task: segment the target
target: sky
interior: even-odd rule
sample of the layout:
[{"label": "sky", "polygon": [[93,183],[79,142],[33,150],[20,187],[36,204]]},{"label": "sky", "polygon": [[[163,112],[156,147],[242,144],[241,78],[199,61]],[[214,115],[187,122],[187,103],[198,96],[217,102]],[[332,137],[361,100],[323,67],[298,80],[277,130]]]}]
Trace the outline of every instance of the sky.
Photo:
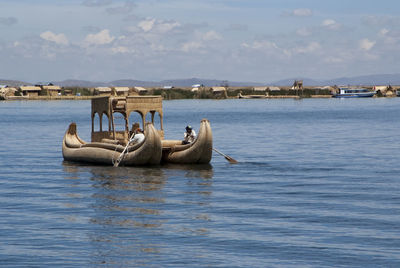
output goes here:
[{"label": "sky", "polygon": [[396,0],[189,0],[0,0],[0,78],[30,82],[57,81],[72,79],[95,81],[110,81],[122,79],[131,79],[151,81],[196,78],[268,83],[289,78],[329,79],[362,75],[400,73],[400,1]]}]

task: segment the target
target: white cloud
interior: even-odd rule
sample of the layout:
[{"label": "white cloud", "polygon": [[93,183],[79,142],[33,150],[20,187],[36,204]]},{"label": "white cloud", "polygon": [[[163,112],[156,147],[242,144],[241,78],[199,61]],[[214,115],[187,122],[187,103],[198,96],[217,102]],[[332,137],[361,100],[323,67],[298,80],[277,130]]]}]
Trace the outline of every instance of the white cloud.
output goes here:
[{"label": "white cloud", "polygon": [[112,14],[129,14],[136,6],[136,4],[134,2],[130,1],[126,1],[124,5],[123,6],[108,8],[106,9],[107,13]]},{"label": "white cloud", "polygon": [[263,49],[263,50],[267,49],[268,50],[275,49],[279,49],[277,45],[273,42],[267,41],[254,41],[253,44],[243,43],[242,46],[246,48],[259,49]]},{"label": "white cloud", "polygon": [[305,8],[299,8],[301,9],[297,9],[293,10],[291,14],[294,16],[303,17],[308,17],[313,15],[312,10]]},{"label": "white cloud", "polygon": [[149,19],[139,22],[138,26],[145,32],[149,32],[151,29],[152,31],[152,29],[154,25],[156,20],[154,19]]},{"label": "white cloud", "polygon": [[50,31],[47,31],[40,34],[40,36],[41,38],[50,42],[53,42],[60,45],[67,45],[70,43],[64,34],[55,34]]},{"label": "white cloud", "polygon": [[169,22],[162,22],[157,25],[157,30],[162,33],[165,33],[170,31],[174,29],[175,28],[180,26],[180,23],[173,21]]},{"label": "white cloud", "polygon": [[322,22],[322,26],[328,29],[333,30],[338,30],[341,26],[341,24],[337,23],[335,20],[331,19],[327,19]]},{"label": "white cloud", "polygon": [[299,54],[313,53],[321,48],[321,45],[317,42],[312,42],[307,45],[308,46],[298,47],[292,50],[296,53]]},{"label": "white cloud", "polygon": [[82,5],[89,7],[96,7],[105,6],[110,4],[113,2],[110,0],[86,0],[84,1],[83,1]]},{"label": "white cloud", "polygon": [[345,61],[344,59],[340,57],[329,56],[323,60],[327,63],[337,64],[338,63],[344,63]]},{"label": "white cloud", "polygon": [[202,38],[203,40],[208,41],[216,40],[220,40],[222,39],[221,35],[214,31],[209,31],[205,33]]},{"label": "white cloud", "polygon": [[396,45],[400,40],[400,33],[395,31],[389,31],[388,29],[384,28],[378,32],[378,36],[383,40],[384,44],[391,46],[392,46],[392,48],[396,47]]},{"label": "white cloud", "polygon": [[91,34],[87,35],[84,41],[84,46],[88,46],[95,45],[93,46],[99,45],[103,45],[108,44],[114,41],[115,37],[111,36],[110,37],[110,33],[108,29],[105,29],[96,34]]},{"label": "white cloud", "polygon": [[194,41],[189,41],[191,42],[187,42],[182,45],[182,51],[186,52],[195,51],[200,49],[204,47],[204,45],[202,43]]},{"label": "white cloud", "polygon": [[359,48],[363,50],[368,51],[372,49],[376,43],[375,41],[371,41],[368,39],[363,39],[359,41]]},{"label": "white cloud", "polygon": [[306,36],[310,36],[312,34],[310,30],[306,28],[303,27],[303,28],[298,29],[296,32],[297,35],[305,37]]},{"label": "white cloud", "polygon": [[389,32],[389,30],[385,28],[384,28],[379,31],[379,35],[384,36],[388,34]]},{"label": "white cloud", "polygon": [[119,54],[134,53],[135,51],[125,46],[119,46],[111,48],[112,53],[115,54]]},{"label": "white cloud", "polygon": [[147,32],[153,31],[156,32],[163,34],[170,31],[182,25],[178,22],[174,21],[167,21],[157,20],[153,18],[152,19],[148,18],[148,19],[142,21],[138,23],[138,26],[142,31]]}]

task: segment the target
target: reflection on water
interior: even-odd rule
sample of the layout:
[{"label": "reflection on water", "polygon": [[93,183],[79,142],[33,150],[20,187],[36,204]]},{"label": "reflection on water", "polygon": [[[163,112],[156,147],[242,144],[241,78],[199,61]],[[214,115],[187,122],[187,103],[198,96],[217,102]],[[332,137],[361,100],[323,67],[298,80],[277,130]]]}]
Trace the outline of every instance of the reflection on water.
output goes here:
[{"label": "reflection on water", "polygon": [[161,167],[170,170],[184,171],[184,177],[189,178],[198,178],[211,179],[213,176],[213,172],[212,165],[208,164],[193,165],[175,164],[166,164]]},{"label": "reflection on water", "polygon": [[[65,179],[71,181],[71,187],[80,183],[89,183],[86,198],[90,211],[87,224],[92,231],[88,238],[93,249],[92,256],[94,264],[132,264],[129,260],[135,259],[135,264],[140,263],[144,265],[148,262],[151,263],[151,258],[158,258],[168,252],[168,237],[172,232],[188,236],[201,236],[208,235],[209,231],[207,225],[211,220],[210,215],[204,210],[210,205],[209,199],[212,194],[212,186],[213,170],[211,165],[165,165],[154,167],[118,167],[85,165],[68,162],[62,162],[65,173]],[[82,196],[69,193],[70,199],[76,199],[76,202],[81,202]],[[200,213],[195,211],[198,207],[203,208]],[[126,263],[122,260],[127,257]],[[82,182],[86,177],[88,181]],[[193,221],[199,223],[198,227]],[[185,224],[189,221],[193,224]]]}]

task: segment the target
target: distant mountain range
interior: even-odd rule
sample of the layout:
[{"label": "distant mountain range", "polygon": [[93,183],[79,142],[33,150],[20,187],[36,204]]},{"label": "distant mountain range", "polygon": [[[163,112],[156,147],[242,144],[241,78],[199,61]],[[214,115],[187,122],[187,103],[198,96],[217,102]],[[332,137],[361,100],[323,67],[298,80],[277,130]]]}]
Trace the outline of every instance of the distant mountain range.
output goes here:
[{"label": "distant mountain range", "polygon": [[[70,79],[62,81],[50,81],[54,84],[66,87],[83,87],[116,86],[124,86],[131,87],[135,86],[150,87],[172,86],[177,87],[190,87],[195,84],[202,84],[207,87],[216,86],[225,86],[225,85],[237,87],[244,86],[261,86],[265,85],[286,86],[291,86],[295,80],[303,80],[303,86],[310,86],[341,85],[400,85],[400,74],[377,74],[375,75],[368,75],[351,77],[347,77],[325,80],[317,80],[299,77],[266,83],[248,82],[239,82],[223,80],[215,80],[194,78],[188,79],[165,80],[157,82],[151,81],[143,81],[130,79],[118,80],[107,82],[100,82],[80,80],[74,80]],[[23,85],[30,85],[35,83],[30,83],[21,81],[9,80],[0,80],[0,85],[18,86]]]},{"label": "distant mountain range", "polygon": [[370,85],[368,86],[375,85],[400,85],[400,74],[379,74],[375,75],[369,75],[350,77],[344,77],[326,80],[317,80],[306,78],[296,78],[288,79],[277,81],[272,83],[273,85],[282,86],[288,86],[293,84],[294,80],[303,80],[303,85],[308,86],[317,86],[332,85],[330,86],[337,85]]},{"label": "distant mountain range", "polygon": [[212,80],[208,79],[190,78],[192,79],[187,79],[165,80],[157,82],[151,81],[145,81],[129,79],[111,81],[109,82],[95,82],[79,80],[74,80],[54,81],[51,83],[66,87],[71,87],[76,86],[85,87],[114,86],[122,86],[131,87],[135,86],[148,87],[161,87],[165,86],[184,87],[190,87],[196,84],[202,84],[208,87],[225,85],[227,84],[231,86],[252,86],[263,85],[262,83],[246,82],[234,82],[223,80]]},{"label": "distant mountain range", "polygon": [[10,80],[4,80],[0,79],[0,85],[6,85],[10,87],[16,87],[24,85],[32,85],[31,83],[23,82],[24,81]]}]

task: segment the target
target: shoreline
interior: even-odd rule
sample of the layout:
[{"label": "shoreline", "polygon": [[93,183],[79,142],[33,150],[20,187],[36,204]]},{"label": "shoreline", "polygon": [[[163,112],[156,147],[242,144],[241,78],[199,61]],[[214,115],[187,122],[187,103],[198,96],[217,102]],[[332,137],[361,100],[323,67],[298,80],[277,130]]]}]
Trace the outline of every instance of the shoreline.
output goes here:
[{"label": "shoreline", "polygon": [[[323,99],[334,98],[330,95],[314,95],[302,97],[303,96],[279,95],[274,95],[272,96],[263,96],[262,98],[258,97],[239,98],[235,97],[221,98],[181,98],[171,99],[165,98],[164,101],[171,100],[179,100],[208,99],[218,100],[235,99],[248,100],[253,99],[251,100],[262,99],[293,99],[297,100],[304,99]],[[100,96],[40,96],[36,97],[18,96],[10,96],[0,101],[52,101],[75,100],[91,100]],[[387,96],[385,97],[372,97],[375,98],[395,98],[398,96]]]}]

